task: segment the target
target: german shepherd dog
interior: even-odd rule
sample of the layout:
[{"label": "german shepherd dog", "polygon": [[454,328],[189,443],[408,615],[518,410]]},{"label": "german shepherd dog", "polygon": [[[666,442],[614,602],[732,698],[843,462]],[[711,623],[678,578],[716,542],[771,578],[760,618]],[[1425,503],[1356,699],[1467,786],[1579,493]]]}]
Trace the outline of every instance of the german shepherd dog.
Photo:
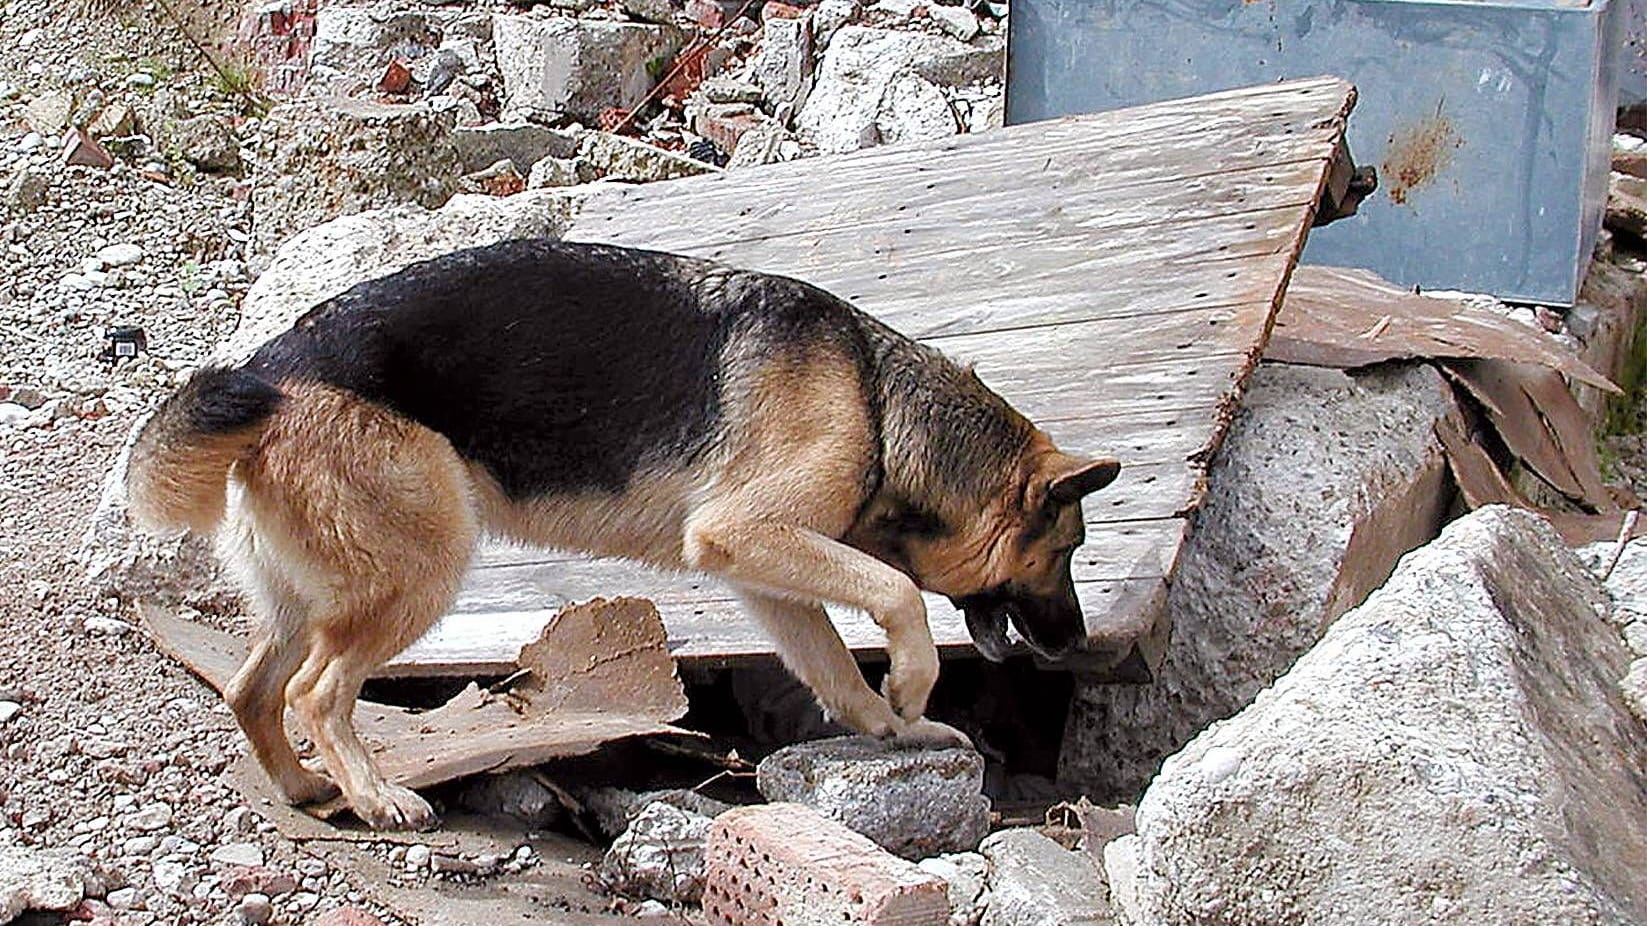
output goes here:
[{"label": "german shepherd dog", "polygon": [[[263,623],[250,655],[225,694],[260,763],[294,804],[342,795],[376,829],[432,826],[432,808],[416,793],[385,780],[351,727],[352,706],[366,677],[425,632],[451,604],[481,534],[720,576],[736,590],[795,675],[810,687],[830,716],[865,734],[911,740],[967,740],[959,732],[922,716],[940,667],[919,589],[951,597],[985,656],[1003,657],[1009,620],[1034,650],[1054,659],[1082,642],[1085,627],[1070,575],[1071,552],[1084,540],[1080,498],[1115,479],[1119,463],[1069,456],[968,371],[812,285],[680,256],[607,246],[521,240],[451,253],[359,285],[315,307],[241,366],[204,368],[161,405],[134,443],[127,477],[133,515],[147,527],[215,531]],[[870,688],[823,610],[824,601],[863,609],[886,631],[890,661],[883,696]],[[283,730],[287,704],[308,728],[327,775],[301,765]]]}]

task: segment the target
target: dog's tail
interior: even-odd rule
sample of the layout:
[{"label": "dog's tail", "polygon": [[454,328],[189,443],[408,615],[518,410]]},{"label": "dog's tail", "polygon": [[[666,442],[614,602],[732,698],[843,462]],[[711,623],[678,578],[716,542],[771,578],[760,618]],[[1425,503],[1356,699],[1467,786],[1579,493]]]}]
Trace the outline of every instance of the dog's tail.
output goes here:
[{"label": "dog's tail", "polygon": [[185,527],[198,532],[207,532],[223,518],[228,472],[232,464],[245,456],[258,441],[268,421],[285,396],[276,386],[246,370],[211,366],[196,373],[160,407],[143,428],[132,448],[126,478],[130,510],[136,522],[155,530]]}]

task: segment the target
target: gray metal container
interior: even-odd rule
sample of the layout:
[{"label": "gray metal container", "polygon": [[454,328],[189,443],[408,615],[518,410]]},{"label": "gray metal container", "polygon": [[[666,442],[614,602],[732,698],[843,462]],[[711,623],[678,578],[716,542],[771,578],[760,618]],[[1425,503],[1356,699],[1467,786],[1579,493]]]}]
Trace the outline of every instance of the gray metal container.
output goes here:
[{"label": "gray metal container", "polygon": [[1574,302],[1605,204],[1623,25],[1623,0],[1452,2],[1379,0],[1011,0],[1006,121],[1014,124],[1074,113],[1101,111],[1293,77],[1336,74],[1355,82],[1361,98],[1349,123],[1349,143],[1357,162],[1379,167],[1380,187],[1354,217],[1311,231],[1305,261],[1369,268],[1400,284],[1487,292],[1511,300],[1564,305]]}]

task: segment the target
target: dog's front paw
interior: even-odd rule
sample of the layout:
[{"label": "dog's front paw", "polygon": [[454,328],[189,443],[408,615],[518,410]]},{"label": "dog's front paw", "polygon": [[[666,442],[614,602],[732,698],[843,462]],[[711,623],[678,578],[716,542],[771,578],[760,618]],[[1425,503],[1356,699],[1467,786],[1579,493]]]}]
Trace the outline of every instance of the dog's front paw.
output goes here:
[{"label": "dog's front paw", "polygon": [[883,681],[883,695],[899,717],[912,722],[922,718],[939,673],[939,661],[936,648],[928,641],[926,646],[912,651],[894,652],[891,666]]},{"label": "dog's front paw", "polygon": [[424,830],[433,828],[438,821],[433,809],[426,800],[408,788],[392,784],[384,784],[373,793],[349,797],[350,808],[359,817],[375,830]]},{"label": "dog's front paw", "polygon": [[905,721],[899,724],[893,733],[893,737],[897,742],[933,746],[956,746],[970,749],[975,747],[969,737],[959,730],[946,724],[922,717],[912,721]]},{"label": "dog's front paw", "polygon": [[277,781],[277,785],[289,804],[296,806],[324,803],[340,794],[340,789],[329,777],[315,770],[304,768],[282,780]]}]

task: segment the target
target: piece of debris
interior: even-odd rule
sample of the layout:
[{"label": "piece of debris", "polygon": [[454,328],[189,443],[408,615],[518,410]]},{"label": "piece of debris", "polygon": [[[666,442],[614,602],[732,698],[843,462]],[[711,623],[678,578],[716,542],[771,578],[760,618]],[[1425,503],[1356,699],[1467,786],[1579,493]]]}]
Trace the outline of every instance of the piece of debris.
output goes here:
[{"label": "piece of debris", "polygon": [[947,883],[947,893],[950,910],[948,926],[980,926],[991,899],[988,883],[988,860],[979,853],[970,852],[943,855],[924,859],[917,863],[922,870],[942,878]]},{"label": "piece of debris", "polygon": [[412,81],[412,72],[404,63],[397,58],[390,61],[379,78],[376,87],[379,92],[391,95],[398,95],[405,94],[410,88]]},{"label": "piece of debris", "polygon": [[87,166],[102,169],[113,168],[114,158],[83,129],[73,128],[63,137],[61,162],[67,166]]},{"label": "piece of debris", "polygon": [[939,926],[947,922],[949,907],[945,880],[881,850],[866,838],[800,804],[778,803],[733,809],[717,818],[709,832],[703,905],[705,920],[712,926],[743,926],[751,922],[864,924],[870,926]]},{"label": "piece of debris", "polygon": [[[666,648],[664,626],[649,601],[629,598],[593,601],[563,608],[536,641],[522,648],[518,664],[529,673],[507,696],[494,695],[472,684],[438,709],[420,712],[360,701],[355,712],[357,726],[387,779],[417,789],[483,772],[499,772],[593,751],[602,743],[628,737],[668,732],[691,734],[667,723],[685,713],[688,703]],[[164,609],[144,605],[139,611],[160,647],[221,691],[245,655],[244,640],[188,621]],[[329,816],[344,807],[339,800],[312,810]]]},{"label": "piece of debris", "polygon": [[502,159],[484,169],[463,176],[459,183],[459,192],[476,193],[500,197],[513,195],[526,189],[527,180],[520,175],[512,160]]},{"label": "piece of debris", "polygon": [[1095,860],[1086,853],[1068,850],[1052,839],[1032,829],[1012,829],[994,833],[980,843],[979,851],[989,862],[989,905],[982,921],[987,926],[1092,926],[1111,922],[1108,889]]},{"label": "piece of debris", "polygon": [[17,845],[0,844],[0,923],[8,923],[30,911],[64,912],[74,909],[91,892],[101,897],[101,890],[96,890],[97,883],[83,856],[64,850],[39,850]]},{"label": "piece of debris", "polygon": [[673,904],[700,902],[703,892],[705,868],[705,843],[714,818],[685,810],[663,801],[655,801],[646,805],[632,820],[627,830],[615,840],[603,859],[600,870],[601,879],[611,889],[623,895],[646,897]]},{"label": "piece of debris", "polygon": [[756,786],[767,800],[801,803],[869,838],[892,853],[914,860],[949,852],[973,851],[989,829],[990,800],[982,794],[984,766],[983,758],[972,749],[911,747],[859,735],[800,743],[779,750],[759,763]]}]

